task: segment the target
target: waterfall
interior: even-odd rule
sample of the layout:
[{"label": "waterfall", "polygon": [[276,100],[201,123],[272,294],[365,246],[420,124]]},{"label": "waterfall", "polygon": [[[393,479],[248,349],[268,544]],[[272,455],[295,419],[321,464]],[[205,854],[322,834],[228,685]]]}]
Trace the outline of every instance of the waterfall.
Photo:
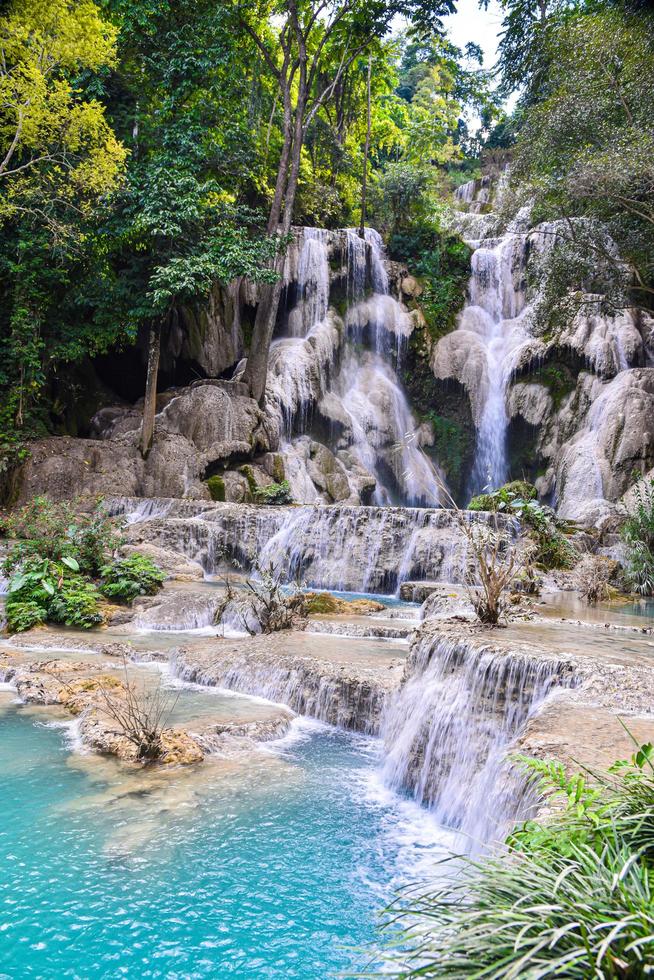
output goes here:
[{"label": "waterfall", "polygon": [[[439,506],[439,473],[424,451],[427,429],[418,427],[398,376],[404,349],[413,328],[408,313],[390,293],[382,240],[378,233],[369,228],[362,239],[354,228],[333,234],[320,229],[305,228],[301,230],[297,271],[297,304],[291,309],[285,334],[275,339],[270,350],[268,393],[269,408],[277,414],[279,427],[285,442],[295,499],[308,504],[318,497],[307,479],[305,448],[289,452],[299,438],[311,432],[315,407],[329,404],[332,415],[340,422],[328,443],[334,453],[347,452],[350,466],[358,466],[375,479],[374,504],[402,503],[411,506]],[[346,307],[343,325],[329,305],[330,277],[330,250],[339,247],[344,264]],[[348,477],[354,499],[357,494],[356,478]]]},{"label": "waterfall", "polygon": [[[346,231],[348,271],[347,277],[349,305],[346,322],[349,345],[333,384],[332,393],[337,395],[349,424],[349,430],[344,441],[360,464],[375,476],[376,486],[373,502],[379,505],[388,505],[395,502],[413,506],[439,506],[439,483],[443,478],[423,450],[423,443],[405,393],[397,375],[404,345],[411,333],[411,322],[405,309],[390,294],[381,236],[372,229],[366,229],[364,241],[353,228]],[[365,255],[369,255],[371,296],[365,297],[368,267]],[[361,349],[366,341],[373,349]]]},{"label": "waterfall", "polygon": [[304,227],[302,231],[302,243],[298,265],[297,282],[297,289],[300,302],[292,310],[288,319],[288,334],[292,337],[305,337],[312,327],[323,320],[327,312],[329,297],[329,264],[328,241],[329,233],[324,229]]},{"label": "waterfall", "polygon": [[496,488],[506,482],[508,475],[507,440],[508,418],[506,404],[506,392],[513,364],[513,354],[528,336],[523,324],[526,308],[526,280],[527,236],[516,232],[508,232],[499,239],[489,239],[481,241],[472,256],[472,271],[467,302],[459,317],[458,330],[474,334],[476,344],[481,344],[485,357],[485,370],[479,392],[474,393],[473,403],[477,435],[476,454],[469,488],[471,496],[487,486]]},{"label": "waterfall", "polygon": [[381,726],[387,750],[384,768],[384,780],[395,790],[407,790],[420,802],[431,807],[440,823],[459,831],[462,848],[473,851],[486,843],[503,839],[513,823],[526,816],[531,798],[520,775],[510,769],[506,752],[553,687],[574,685],[567,663],[504,652],[427,632],[414,643],[406,682],[387,707]]},{"label": "waterfall", "polygon": [[[395,593],[401,582],[410,579],[458,582],[463,580],[467,558],[467,541],[451,512],[445,509],[340,506],[260,507],[251,505],[170,500],[168,516],[143,523],[141,532],[148,541],[183,554],[199,562],[210,576],[219,572],[234,558],[248,569],[254,555],[263,563],[276,565],[287,582],[299,579],[309,587],[358,592]],[[112,514],[129,513],[135,506],[134,498],[115,498],[105,503]],[[469,519],[483,523],[490,519],[484,514],[471,514]]]}]

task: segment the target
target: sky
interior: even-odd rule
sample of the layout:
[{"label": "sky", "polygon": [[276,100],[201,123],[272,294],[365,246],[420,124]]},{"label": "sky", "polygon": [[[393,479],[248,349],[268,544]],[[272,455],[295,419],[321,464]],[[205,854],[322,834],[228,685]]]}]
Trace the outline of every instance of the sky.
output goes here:
[{"label": "sky", "polygon": [[498,34],[501,28],[502,14],[497,0],[491,0],[487,10],[480,10],[478,0],[458,0],[456,13],[444,19],[444,25],[448,30],[449,37],[459,48],[464,48],[466,43],[473,42],[479,45],[484,53],[484,66],[487,70],[492,67],[496,59],[498,38]]}]

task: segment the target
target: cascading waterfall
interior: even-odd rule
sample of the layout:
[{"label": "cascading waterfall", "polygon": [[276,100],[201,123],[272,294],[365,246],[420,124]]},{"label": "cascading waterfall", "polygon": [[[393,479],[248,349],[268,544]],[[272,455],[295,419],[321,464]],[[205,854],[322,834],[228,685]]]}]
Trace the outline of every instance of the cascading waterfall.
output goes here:
[{"label": "cascading waterfall", "polygon": [[[343,231],[346,268],[346,310],[343,336],[333,310],[328,312],[330,273],[327,231],[305,228],[303,232],[297,274],[297,305],[290,311],[285,335],[273,341],[269,367],[269,393],[272,403],[278,406],[287,448],[294,436],[310,430],[314,406],[324,399],[330,399],[342,422],[340,434],[334,436],[334,450],[349,452],[355,461],[376,479],[373,503],[439,506],[439,475],[421,446],[425,434],[418,429],[397,374],[411,325],[407,312],[390,294],[381,237],[369,228],[363,240],[353,228]],[[305,503],[314,500],[302,451],[290,454],[293,458],[290,475],[295,499]]]},{"label": "cascading waterfall", "polygon": [[[169,501],[170,511],[165,519],[153,520],[148,530],[148,540],[199,561],[209,575],[219,573],[233,557],[247,569],[255,554],[261,564],[274,564],[288,583],[299,579],[310,587],[359,592],[394,593],[403,580],[418,579],[463,582],[467,559],[467,540],[448,509],[432,509],[344,506],[259,507],[235,504],[183,501]],[[130,513],[137,502],[132,498],[114,498],[106,504],[112,514]],[[476,514],[473,519],[482,523],[490,518],[486,514]]]},{"label": "cascading waterfall", "polygon": [[411,656],[411,673],[387,709],[381,726],[387,750],[384,768],[384,779],[393,789],[410,791],[415,799],[433,809],[439,821],[459,832],[462,849],[473,851],[490,842],[503,839],[511,825],[526,815],[531,798],[522,778],[512,770],[507,761],[508,748],[554,686],[571,686],[575,683],[565,662],[543,660],[476,647],[463,641],[426,635],[414,644]]},{"label": "cascading waterfall", "polygon": [[473,254],[469,298],[459,318],[458,329],[476,334],[485,349],[486,372],[476,412],[477,444],[470,491],[477,494],[484,486],[498,487],[506,481],[508,472],[506,439],[508,424],[506,405],[506,390],[513,362],[511,355],[527,336],[522,322],[525,306],[526,235],[508,232],[500,240],[483,240]]}]

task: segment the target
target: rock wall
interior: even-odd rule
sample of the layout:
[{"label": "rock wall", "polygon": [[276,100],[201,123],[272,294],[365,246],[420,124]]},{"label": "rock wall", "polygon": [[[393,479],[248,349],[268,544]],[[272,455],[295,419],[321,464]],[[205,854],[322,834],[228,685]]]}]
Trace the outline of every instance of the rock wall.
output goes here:
[{"label": "rock wall", "polygon": [[497,218],[490,211],[488,187],[472,181],[457,192],[458,204],[464,209],[457,224],[474,251],[468,301],[459,318],[457,330],[443,338],[432,351],[432,370],[438,379],[458,382],[467,392],[477,432],[475,462],[469,486],[471,494],[489,481],[495,485],[524,474],[535,481],[542,498],[553,502],[562,516],[592,522],[608,513],[633,482],[635,473],[644,474],[654,465],[654,317],[630,308],[611,314],[602,312],[602,296],[578,296],[579,310],[571,321],[545,333],[537,315],[538,295],[532,285],[532,272],[563,232],[556,221],[533,226],[525,208],[507,229],[498,228]]}]

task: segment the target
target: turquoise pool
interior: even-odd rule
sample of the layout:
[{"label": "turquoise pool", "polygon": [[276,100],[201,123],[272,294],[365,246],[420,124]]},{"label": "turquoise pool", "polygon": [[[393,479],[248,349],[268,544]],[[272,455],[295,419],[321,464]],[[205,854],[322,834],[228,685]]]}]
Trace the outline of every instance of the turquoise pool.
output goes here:
[{"label": "turquoise pool", "polygon": [[0,766],[3,806],[0,834],[4,870],[0,885],[0,977],[151,978],[295,978],[319,980],[364,966],[368,959],[361,949],[375,942],[378,913],[400,883],[426,874],[449,841],[424,810],[384,790],[377,780],[378,744],[308,721],[282,743],[239,760],[211,761],[195,770],[150,775],[120,767],[116,762],[70,753],[65,729],[43,726],[37,713],[18,707],[5,695],[0,719]]}]

